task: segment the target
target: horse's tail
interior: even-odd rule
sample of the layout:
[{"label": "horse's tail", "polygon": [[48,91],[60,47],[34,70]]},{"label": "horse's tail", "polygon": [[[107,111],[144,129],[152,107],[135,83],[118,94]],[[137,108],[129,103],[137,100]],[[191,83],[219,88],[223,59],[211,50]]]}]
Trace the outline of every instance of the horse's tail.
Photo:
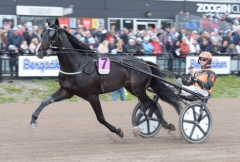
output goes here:
[{"label": "horse's tail", "polygon": [[[153,77],[152,78],[150,84],[150,85],[152,89],[159,97],[162,100],[173,106],[176,110],[178,114],[180,114],[182,106],[181,105],[179,101],[181,101],[180,100],[168,86],[167,88],[167,85],[158,79]],[[153,74],[159,76],[159,77],[163,77],[164,76],[159,69],[156,64],[152,63],[153,62],[146,61],[147,64],[151,65],[150,67]]]}]

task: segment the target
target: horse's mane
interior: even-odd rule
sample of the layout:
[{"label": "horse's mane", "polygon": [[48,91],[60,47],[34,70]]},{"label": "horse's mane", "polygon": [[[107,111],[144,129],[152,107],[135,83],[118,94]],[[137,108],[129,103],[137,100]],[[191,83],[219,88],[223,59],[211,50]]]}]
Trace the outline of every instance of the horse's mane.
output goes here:
[{"label": "horse's mane", "polygon": [[74,45],[72,46],[76,49],[89,50],[89,52],[93,52],[88,46],[82,43],[76,38],[71,34],[65,30],[64,29],[64,33],[68,36],[67,37],[72,45]]}]

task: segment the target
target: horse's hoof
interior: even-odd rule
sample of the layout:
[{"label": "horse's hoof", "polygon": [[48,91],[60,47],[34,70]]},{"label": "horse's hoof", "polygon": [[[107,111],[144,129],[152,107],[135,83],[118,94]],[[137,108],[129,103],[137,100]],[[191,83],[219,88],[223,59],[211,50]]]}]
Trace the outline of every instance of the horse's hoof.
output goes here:
[{"label": "horse's hoof", "polygon": [[36,128],[37,124],[36,121],[35,123],[31,123],[30,126],[29,130],[31,131],[32,130]]},{"label": "horse's hoof", "polygon": [[124,134],[122,130],[122,129],[119,128],[118,130],[121,132],[117,135],[121,138],[125,137],[124,136]]},{"label": "horse's hoof", "polygon": [[168,130],[172,131],[176,131],[176,129],[174,125],[170,123],[168,126]]},{"label": "horse's hoof", "polygon": [[138,137],[141,131],[139,127],[137,126],[133,128],[133,133],[135,137]]}]

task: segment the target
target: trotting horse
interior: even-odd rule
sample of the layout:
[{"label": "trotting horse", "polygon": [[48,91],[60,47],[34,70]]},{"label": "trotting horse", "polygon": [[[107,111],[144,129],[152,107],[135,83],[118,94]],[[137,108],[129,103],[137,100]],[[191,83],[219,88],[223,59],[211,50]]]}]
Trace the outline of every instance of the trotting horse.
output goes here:
[{"label": "trotting horse", "polygon": [[[123,62],[155,75],[161,76],[161,72],[154,63],[147,62],[133,56],[119,54],[115,55],[108,55],[110,54],[101,55],[95,52],[79,41],[65,30],[59,27],[58,18],[53,25],[48,21],[48,26],[44,28],[42,39],[41,41],[35,50],[37,57],[42,59],[45,56],[51,54],[51,50],[56,53],[60,64],[59,80],[60,88],[53,94],[45,98],[37,109],[32,115],[30,126],[30,130],[34,129],[37,125],[36,121],[41,111],[49,104],[70,98],[76,95],[88,101],[91,105],[99,122],[104,125],[112,132],[117,134],[118,136],[123,137],[123,132],[119,127],[118,129],[106,121],[103,114],[99,98],[99,94],[111,92],[120,88],[124,87],[132,94],[138,98],[142,105],[142,110],[145,111],[148,107],[153,113],[157,108],[156,103],[146,95],[146,89],[150,86],[154,92],[158,95],[160,99],[172,105],[176,110],[179,115],[181,107],[179,100],[176,96],[164,83],[157,79],[122,65],[115,62]],[[109,74],[99,74],[98,67],[98,57],[108,57],[110,60],[110,70]],[[172,124],[168,124],[159,112],[157,116],[163,127],[169,130],[175,130],[175,126]],[[139,128],[137,127],[142,116],[140,112],[136,119],[135,118],[133,133],[137,129],[139,134]]]}]

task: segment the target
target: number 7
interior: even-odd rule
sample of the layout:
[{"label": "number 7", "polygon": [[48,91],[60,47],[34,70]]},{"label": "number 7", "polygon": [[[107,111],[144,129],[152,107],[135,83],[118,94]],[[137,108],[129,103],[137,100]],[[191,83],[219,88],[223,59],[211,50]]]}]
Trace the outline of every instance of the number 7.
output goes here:
[{"label": "number 7", "polygon": [[100,59],[105,61],[104,62],[102,68],[103,69],[105,69],[106,61],[107,63],[107,58],[102,58]]}]

